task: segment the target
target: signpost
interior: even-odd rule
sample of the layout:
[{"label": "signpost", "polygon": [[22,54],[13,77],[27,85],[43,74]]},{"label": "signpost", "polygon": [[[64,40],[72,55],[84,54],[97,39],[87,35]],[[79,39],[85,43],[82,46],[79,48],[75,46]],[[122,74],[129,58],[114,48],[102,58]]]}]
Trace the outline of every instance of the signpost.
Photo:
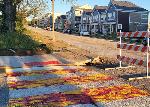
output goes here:
[{"label": "signpost", "polygon": [[121,30],[122,30],[122,24],[118,24],[118,29]]},{"label": "signpost", "polygon": [[[118,24],[118,28],[120,31],[120,46],[122,43],[122,37],[121,34],[122,36],[121,32],[122,28],[122,24]],[[122,49],[120,48],[119,52],[120,50],[120,56],[122,56]],[[120,59],[120,69],[122,66],[122,61]]]},{"label": "signpost", "polygon": [[54,19],[55,21],[54,16],[54,0],[50,0],[52,1],[52,21],[53,25],[52,23],[52,30],[53,40],[55,43],[56,39],[54,32]]}]

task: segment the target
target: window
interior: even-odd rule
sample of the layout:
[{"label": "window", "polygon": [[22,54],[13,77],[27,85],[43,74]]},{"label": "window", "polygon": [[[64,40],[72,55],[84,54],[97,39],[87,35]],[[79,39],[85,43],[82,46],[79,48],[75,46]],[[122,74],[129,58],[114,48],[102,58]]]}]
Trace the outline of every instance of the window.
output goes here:
[{"label": "window", "polygon": [[98,29],[98,25],[96,25],[95,28]]},{"label": "window", "polygon": [[112,17],[112,13],[108,13],[108,18],[110,19]]},{"label": "window", "polygon": [[115,17],[115,12],[113,12],[113,17]]},{"label": "window", "polygon": [[83,20],[86,20],[86,17],[83,17]]},{"label": "window", "polygon": [[98,15],[95,16],[95,21],[98,21]]},{"label": "window", "polygon": [[115,12],[111,12],[113,13],[108,13],[108,19],[110,20],[114,20],[115,18]]},{"label": "window", "polygon": [[101,16],[101,20],[104,21],[106,18],[106,14],[102,14]]},{"label": "window", "polygon": [[141,14],[141,18],[144,19],[148,19],[148,14]]},{"label": "window", "polygon": [[92,25],[92,29],[94,29],[94,25]]}]

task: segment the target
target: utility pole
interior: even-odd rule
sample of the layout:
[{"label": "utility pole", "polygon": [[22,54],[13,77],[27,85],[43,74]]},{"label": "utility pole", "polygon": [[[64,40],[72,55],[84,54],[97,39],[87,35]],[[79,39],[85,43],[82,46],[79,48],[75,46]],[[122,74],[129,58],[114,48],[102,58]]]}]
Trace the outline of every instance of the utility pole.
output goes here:
[{"label": "utility pole", "polygon": [[56,39],[54,32],[54,20],[55,22],[54,15],[54,0],[50,0],[52,1],[52,21],[53,25],[52,23],[52,30],[53,40],[55,43]]}]

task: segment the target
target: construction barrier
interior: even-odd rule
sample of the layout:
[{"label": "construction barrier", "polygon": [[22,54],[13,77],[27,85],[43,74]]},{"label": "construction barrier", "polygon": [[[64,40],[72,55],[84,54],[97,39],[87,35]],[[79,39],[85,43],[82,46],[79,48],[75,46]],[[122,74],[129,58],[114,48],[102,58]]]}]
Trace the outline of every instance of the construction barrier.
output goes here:
[{"label": "construction barrier", "polygon": [[118,33],[119,36],[120,34],[121,33],[122,38],[123,37],[127,37],[131,38],[132,36],[132,38],[139,37],[147,37],[148,33],[149,32],[143,31],[145,32],[140,31],[139,33],[138,31],[136,32],[119,32]]},{"label": "construction barrier", "polygon": [[124,56],[117,55],[117,59],[119,59],[119,60],[130,64],[134,64],[142,66],[145,66],[146,64],[143,60],[139,60],[137,59]]},{"label": "construction barrier", "polygon": [[120,44],[122,45],[118,44],[117,43],[117,48],[119,48],[129,50],[138,51],[143,52],[147,52],[147,46],[139,46],[132,44]]},{"label": "construction barrier", "polygon": [[[121,29],[120,32],[116,33],[118,34],[119,37],[120,35],[120,43],[117,44],[117,48],[121,49],[118,51],[120,51],[120,55],[117,55],[117,58],[120,62],[120,69],[122,66],[122,62],[125,62],[129,64],[134,64],[142,66],[145,66],[147,69],[147,78],[149,75],[149,70],[150,66],[149,57],[149,34],[148,30],[146,33],[146,31],[142,32],[143,31],[131,32],[121,32]],[[147,59],[146,57],[147,60],[146,61],[133,58],[128,57],[126,56],[122,56],[122,49],[125,50],[131,50],[136,52],[137,51],[145,53],[147,52],[147,57],[146,55]],[[145,38],[143,37],[147,38],[147,46],[142,45],[130,44],[126,43],[122,43],[122,37],[127,38]]]}]

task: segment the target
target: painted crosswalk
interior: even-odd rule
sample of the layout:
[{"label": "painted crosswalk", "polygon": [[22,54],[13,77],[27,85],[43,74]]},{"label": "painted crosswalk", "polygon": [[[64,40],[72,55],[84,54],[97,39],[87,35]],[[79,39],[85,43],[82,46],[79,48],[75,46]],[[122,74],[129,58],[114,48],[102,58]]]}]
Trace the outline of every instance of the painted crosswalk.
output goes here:
[{"label": "painted crosswalk", "polygon": [[[55,65],[39,67],[32,65],[34,66],[23,68],[7,68],[6,72],[7,74],[7,82],[9,89],[9,105],[12,106],[34,106],[32,107],[39,105],[43,106],[58,107],[93,107],[97,106],[101,107],[101,106],[104,102],[108,102],[118,101],[135,98],[138,97],[146,97],[150,94],[149,93],[145,91],[139,89],[123,82],[117,82],[120,81],[116,78],[87,68],[74,66],[67,66]],[[42,61],[41,63],[38,63],[43,65]]]}]

